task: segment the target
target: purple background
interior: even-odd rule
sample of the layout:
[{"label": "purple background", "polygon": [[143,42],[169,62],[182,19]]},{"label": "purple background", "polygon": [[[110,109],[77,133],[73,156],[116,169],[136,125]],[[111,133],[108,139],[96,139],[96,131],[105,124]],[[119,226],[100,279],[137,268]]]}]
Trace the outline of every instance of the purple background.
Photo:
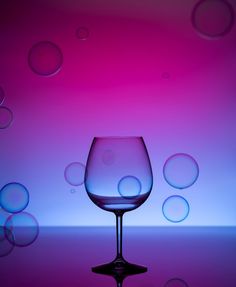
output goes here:
[{"label": "purple background", "polygon": [[[59,226],[76,225],[114,225],[114,216],[97,208],[87,197],[84,186],[76,188],[77,192],[71,194],[70,187],[63,176],[65,166],[73,161],[86,162],[90,145],[94,136],[117,135],[142,135],[147,145],[153,167],[154,183],[152,194],[143,206],[125,216],[125,225],[173,225],[164,218],[161,212],[162,203],[169,195],[180,194],[188,200],[191,210],[188,218],[179,225],[236,225],[236,219],[236,175],[236,135],[235,131],[236,111],[236,26],[228,34],[219,40],[209,40],[198,35],[191,24],[191,13],[197,1],[188,0],[106,1],[84,0],[75,1],[63,0],[18,1],[0,1],[0,84],[4,89],[6,97],[4,104],[14,112],[14,121],[11,127],[5,130],[0,130],[0,186],[12,181],[18,181],[26,186],[30,193],[30,203],[26,210],[35,215],[41,225]],[[191,187],[181,192],[166,184],[162,174],[162,168],[166,158],[177,152],[185,152],[191,154],[198,162],[200,169],[199,180]],[[43,77],[36,74],[29,68],[27,60],[29,50],[35,43],[46,40],[51,41],[59,46],[63,54],[63,64],[59,73],[51,77]],[[88,27],[90,34],[86,41],[79,40],[76,36],[77,27]],[[236,9],[236,3],[232,0],[230,2]],[[170,77],[163,77],[163,73],[168,73]]]}]

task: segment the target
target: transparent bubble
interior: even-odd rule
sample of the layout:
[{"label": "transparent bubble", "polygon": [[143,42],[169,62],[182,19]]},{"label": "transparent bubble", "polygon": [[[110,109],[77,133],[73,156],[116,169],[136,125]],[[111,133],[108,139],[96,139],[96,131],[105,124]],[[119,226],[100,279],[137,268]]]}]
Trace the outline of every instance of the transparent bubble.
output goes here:
[{"label": "transparent bubble", "polygon": [[11,124],[13,120],[13,115],[12,111],[8,108],[3,106],[0,106],[0,129],[3,129],[8,128]]},{"label": "transparent bubble", "polygon": [[[5,235],[6,230],[7,229],[1,226],[0,227],[0,234],[2,235],[0,239],[0,257],[3,257],[9,255],[12,251],[14,247],[14,245],[9,241]],[[10,230],[7,230],[8,235],[14,242],[13,236]]]},{"label": "transparent bubble", "polygon": [[30,49],[28,57],[28,61],[29,65],[33,72],[34,72],[39,75],[44,76],[48,76],[55,75],[61,68],[63,60],[63,56],[61,51],[59,47],[55,44],[51,42],[47,41],[44,41],[37,43]]},{"label": "transparent bubble", "polygon": [[5,94],[3,89],[0,85],[0,105],[2,105],[5,99]]},{"label": "transparent bubble", "polygon": [[162,78],[165,79],[170,79],[170,74],[167,72],[163,72],[162,74]]},{"label": "transparent bubble", "polygon": [[77,186],[81,185],[84,183],[85,167],[86,166],[79,162],[72,162],[65,168],[64,175],[65,179],[70,185]]},{"label": "transparent bubble", "polygon": [[126,176],[122,178],[121,179],[118,184],[118,190],[121,196],[125,198],[130,198],[137,197],[141,192],[142,187],[140,182],[139,179],[134,176]]},{"label": "transparent bubble", "polygon": [[192,25],[200,35],[210,39],[219,38],[225,35],[230,32],[233,26],[234,22],[234,11],[231,5],[227,1],[221,0],[200,0],[195,6],[192,13]]},{"label": "transparent bubble", "polygon": [[182,189],[187,188],[194,184],[196,181],[199,175],[199,167],[195,159],[191,156],[187,154],[183,153],[178,153],[169,157],[166,161],[163,168],[163,173],[164,177],[168,184],[175,188]]},{"label": "transparent bubble", "polygon": [[17,213],[23,211],[27,206],[29,202],[29,193],[25,186],[19,183],[11,183],[7,184],[1,189],[0,194],[0,204],[5,211],[12,213]]},{"label": "transparent bubble", "polygon": [[115,159],[115,155],[113,151],[111,150],[105,150],[102,155],[102,160],[105,165],[112,165],[114,163]]},{"label": "transparent bubble", "polygon": [[20,247],[23,247],[31,245],[37,238],[39,234],[39,226],[37,221],[34,217],[34,216],[26,212],[22,212],[20,213],[14,214],[9,217],[8,218],[5,225],[6,229],[6,230],[10,230],[13,235],[13,237],[8,235],[10,235],[8,231],[6,232],[6,236],[10,243]]},{"label": "transparent bubble", "polygon": [[83,40],[87,40],[89,36],[89,30],[85,27],[79,27],[76,31],[76,35],[78,39]]},{"label": "transparent bubble", "polygon": [[183,280],[178,278],[173,278],[175,279],[171,279],[163,286],[166,287],[188,287],[187,283]]},{"label": "transparent bubble", "polygon": [[171,196],[166,199],[163,204],[162,209],[163,214],[166,219],[171,222],[176,223],[180,222],[186,219],[189,213],[190,208],[188,203],[186,199],[180,196],[176,195],[172,196]]}]

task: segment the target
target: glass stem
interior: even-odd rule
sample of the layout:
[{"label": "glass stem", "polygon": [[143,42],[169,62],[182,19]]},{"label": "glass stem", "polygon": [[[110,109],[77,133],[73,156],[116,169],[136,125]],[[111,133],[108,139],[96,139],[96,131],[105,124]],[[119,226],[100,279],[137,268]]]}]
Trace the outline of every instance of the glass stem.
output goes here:
[{"label": "glass stem", "polygon": [[116,232],[117,248],[117,255],[116,259],[121,259],[123,258],[122,253],[122,220],[123,214],[116,214]]}]

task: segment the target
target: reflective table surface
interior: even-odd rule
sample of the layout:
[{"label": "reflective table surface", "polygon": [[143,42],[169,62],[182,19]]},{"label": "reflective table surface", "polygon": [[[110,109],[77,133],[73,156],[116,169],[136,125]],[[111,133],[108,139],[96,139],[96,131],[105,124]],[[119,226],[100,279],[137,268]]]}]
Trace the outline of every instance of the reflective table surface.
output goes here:
[{"label": "reflective table surface", "polygon": [[[124,257],[130,262],[143,265],[149,269],[146,273],[126,277],[123,282],[123,287],[219,287],[236,287],[236,228],[216,227],[172,227],[164,227],[160,228],[154,227],[124,227],[123,244]],[[110,262],[114,258],[116,245],[115,238],[115,227],[67,227],[57,228],[41,227],[39,236],[33,244],[23,248],[16,246],[8,256],[0,257],[0,287],[14,287],[18,286],[31,287],[45,287],[49,286],[60,287],[83,287],[92,286],[97,287],[118,286],[113,277],[92,273],[91,267],[104,263]]]}]

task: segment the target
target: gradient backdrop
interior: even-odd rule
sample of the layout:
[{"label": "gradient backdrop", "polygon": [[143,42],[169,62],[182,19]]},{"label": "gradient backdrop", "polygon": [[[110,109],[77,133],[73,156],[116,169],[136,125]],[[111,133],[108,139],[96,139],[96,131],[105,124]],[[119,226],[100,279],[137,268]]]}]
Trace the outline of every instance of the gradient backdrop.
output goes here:
[{"label": "gradient backdrop", "polygon": [[[68,163],[75,161],[85,163],[93,136],[118,135],[143,135],[150,155],[154,176],[154,184],[152,193],[147,202],[138,209],[125,215],[124,221],[125,225],[183,225],[232,226],[236,224],[236,70],[236,26],[221,39],[211,40],[200,36],[194,29],[191,23],[191,12],[198,1],[192,0],[128,0],[110,1],[80,0],[76,1],[68,0],[1,0],[0,5],[0,86],[4,89],[6,98],[4,104],[13,111],[14,121],[8,129],[0,130],[0,186],[16,180],[28,187],[30,194],[30,203],[26,210],[35,215],[41,226],[98,225],[115,225],[114,215],[99,209],[88,199],[84,186],[76,188],[76,192],[71,193],[71,186],[65,181],[63,173]],[[163,178],[162,168],[166,159],[175,152],[185,152],[190,154],[199,162],[200,174],[196,183],[188,189],[180,191],[169,186]],[[59,46],[63,54],[63,64],[59,73],[51,77],[43,77],[36,74],[29,67],[27,58],[30,49],[35,43],[46,40],[51,41]],[[164,200],[175,193],[187,198],[191,209],[188,218],[180,224],[169,223],[163,216],[161,209]],[[87,27],[89,34],[88,39],[83,41],[76,37],[77,27]],[[236,10],[236,1],[229,1]]]}]

